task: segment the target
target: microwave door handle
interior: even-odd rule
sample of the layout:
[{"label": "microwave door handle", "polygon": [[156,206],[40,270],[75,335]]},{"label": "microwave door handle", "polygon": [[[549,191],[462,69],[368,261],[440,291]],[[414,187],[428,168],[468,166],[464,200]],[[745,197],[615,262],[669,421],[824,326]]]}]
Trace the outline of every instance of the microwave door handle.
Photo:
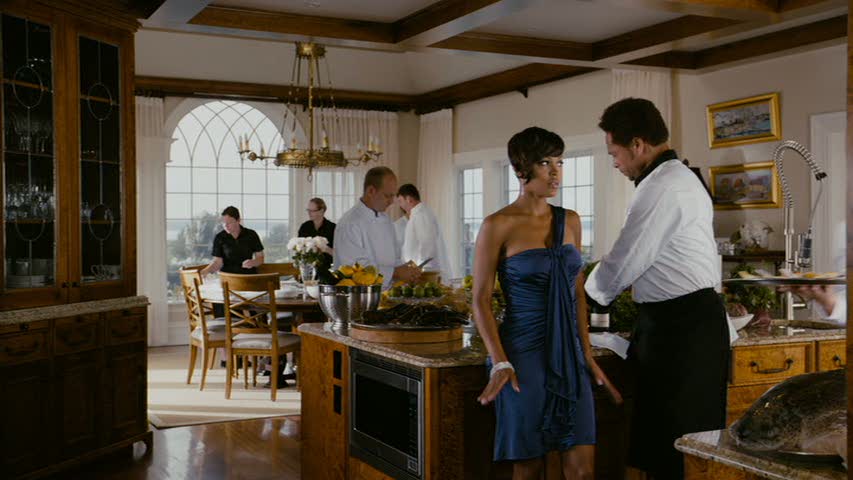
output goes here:
[{"label": "microwave door handle", "polygon": [[419,381],[405,376],[366,364],[357,362],[353,362],[353,372],[379,382],[384,383],[400,390],[415,394],[419,393]]}]

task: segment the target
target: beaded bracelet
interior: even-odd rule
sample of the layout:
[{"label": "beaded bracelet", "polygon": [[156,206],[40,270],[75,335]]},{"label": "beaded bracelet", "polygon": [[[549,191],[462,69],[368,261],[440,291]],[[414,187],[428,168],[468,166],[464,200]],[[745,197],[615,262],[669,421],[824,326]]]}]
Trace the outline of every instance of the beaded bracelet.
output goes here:
[{"label": "beaded bracelet", "polygon": [[499,362],[493,365],[490,372],[490,378],[494,376],[498,371],[508,369],[514,371],[514,367],[511,363],[507,361],[502,361],[504,362]]}]

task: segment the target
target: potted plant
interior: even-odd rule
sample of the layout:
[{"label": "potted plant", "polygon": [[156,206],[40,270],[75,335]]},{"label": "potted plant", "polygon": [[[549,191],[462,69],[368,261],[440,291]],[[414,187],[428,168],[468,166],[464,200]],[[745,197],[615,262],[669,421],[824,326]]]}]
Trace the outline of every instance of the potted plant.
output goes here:
[{"label": "potted plant", "polygon": [[288,243],[287,247],[292,253],[292,257],[294,261],[299,267],[300,273],[303,283],[307,281],[312,282],[316,280],[317,274],[316,266],[321,262],[323,253],[328,247],[328,240],[320,236],[314,237],[292,237]]},{"label": "potted plant", "polygon": [[[777,308],[779,303],[778,297],[772,288],[761,286],[754,286],[732,285],[726,287],[726,304],[741,304],[749,313],[753,313],[754,317],[750,324],[768,323],[771,318],[771,312]],[[731,278],[739,278],[738,272],[745,271],[753,274],[757,274],[755,268],[748,264],[742,263],[735,266],[732,270]]]}]

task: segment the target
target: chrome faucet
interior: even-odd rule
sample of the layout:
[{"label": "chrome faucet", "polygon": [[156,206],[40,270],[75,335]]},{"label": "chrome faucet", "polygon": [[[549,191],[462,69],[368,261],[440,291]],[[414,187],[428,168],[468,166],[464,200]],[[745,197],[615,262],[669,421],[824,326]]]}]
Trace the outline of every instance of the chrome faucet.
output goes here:
[{"label": "chrome faucet", "polygon": [[[785,267],[791,272],[797,272],[810,269],[812,265],[812,235],[813,221],[817,206],[822,195],[823,187],[823,180],[827,175],[817,164],[806,147],[795,141],[790,140],[782,143],[775,149],[773,156],[776,167],[781,181],[784,199]],[[784,173],[782,160],[785,150],[792,150],[796,152],[804,159],[818,183],[819,190],[809,216],[808,228],[806,233],[797,235],[794,229],[794,202],[787,179]],[[785,309],[786,319],[793,319],[793,302],[792,295],[789,291],[785,296]],[[795,248],[794,244],[794,238],[798,240]]]}]

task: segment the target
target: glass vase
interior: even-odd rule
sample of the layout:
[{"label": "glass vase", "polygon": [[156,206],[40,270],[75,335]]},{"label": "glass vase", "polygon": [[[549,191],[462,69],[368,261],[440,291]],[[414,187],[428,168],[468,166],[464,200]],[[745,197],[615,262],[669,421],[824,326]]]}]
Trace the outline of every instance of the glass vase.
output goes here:
[{"label": "glass vase", "polygon": [[317,275],[317,268],[315,263],[303,262],[299,264],[300,276],[302,280],[303,288],[303,299],[307,300],[309,297],[309,288],[316,288],[318,284]]}]

